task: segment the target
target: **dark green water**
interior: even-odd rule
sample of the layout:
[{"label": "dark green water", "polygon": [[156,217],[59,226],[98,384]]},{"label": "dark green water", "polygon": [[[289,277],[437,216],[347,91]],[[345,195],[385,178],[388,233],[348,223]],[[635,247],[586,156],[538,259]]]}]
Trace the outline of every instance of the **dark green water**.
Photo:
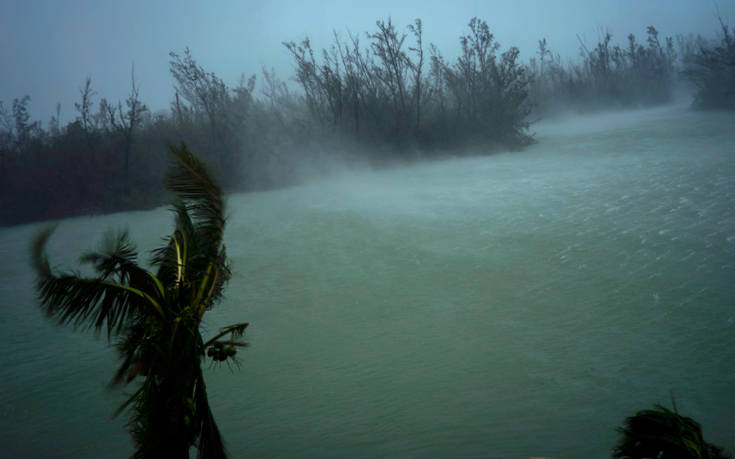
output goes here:
[{"label": "dark green water", "polygon": [[[569,458],[608,457],[623,418],[658,401],[667,404],[673,390],[681,412],[702,422],[706,439],[735,452],[735,224],[735,114],[697,113],[675,108],[594,117],[537,125],[539,143],[522,152],[437,162],[379,172],[360,172],[281,191],[231,196],[226,240],[234,269],[225,302],[208,317],[210,330],[237,319],[251,322],[239,372],[220,367],[208,371],[208,387],[216,415],[233,457],[399,456],[468,457],[548,455]],[[4,316],[0,328],[6,347],[0,358],[0,448],[7,457],[126,457],[132,450],[121,419],[110,419],[123,394],[104,389],[114,369],[114,352],[99,338],[50,325],[35,307],[27,258],[28,242],[40,224],[0,229],[0,292]],[[143,252],[155,246],[171,229],[168,212],[160,210],[64,220],[50,244],[52,263],[73,267],[77,255],[95,243],[107,227],[128,226]]]}]

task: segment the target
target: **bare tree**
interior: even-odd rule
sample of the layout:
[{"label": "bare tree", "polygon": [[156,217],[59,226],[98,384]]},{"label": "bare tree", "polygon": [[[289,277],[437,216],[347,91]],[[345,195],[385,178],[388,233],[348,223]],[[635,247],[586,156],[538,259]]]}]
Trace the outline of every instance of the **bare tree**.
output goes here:
[{"label": "bare tree", "polygon": [[299,45],[294,42],[283,42],[283,44],[293,56],[296,64],[296,79],[302,87],[306,104],[312,116],[316,119],[319,124],[323,126],[327,118],[327,105],[325,91],[325,85],[320,74],[320,70],[311,47],[310,41],[307,36]]},{"label": "bare tree", "polygon": [[379,61],[380,65],[374,65],[373,74],[378,78],[391,94],[394,116],[393,122],[396,131],[400,131],[403,120],[407,111],[406,78],[409,67],[409,60],[406,54],[402,49],[406,38],[406,34],[399,34],[389,17],[387,24],[381,20],[376,22],[379,31],[367,36],[372,40],[371,47],[373,53]]},{"label": "bare tree", "polygon": [[[190,50],[186,48],[182,57],[174,52],[170,52],[170,71],[175,80],[176,102],[174,106],[179,118],[189,119],[195,126],[201,121],[208,131],[209,142],[199,145],[199,150],[215,154],[221,179],[228,185],[239,179],[243,137],[247,130],[245,125],[252,100],[252,93],[255,83],[255,75],[247,80],[243,78],[240,85],[234,89],[229,88],[215,73],[206,71],[192,58]],[[189,133],[183,133],[186,138]]]},{"label": "bare tree", "polygon": [[109,115],[109,120],[111,125],[121,138],[124,163],[124,193],[129,195],[129,177],[130,161],[135,132],[141,124],[143,120],[143,116],[148,110],[147,106],[140,101],[139,94],[139,88],[135,82],[134,65],[131,68],[131,91],[125,101],[126,106],[126,110],[123,110],[122,104],[118,103],[117,110],[109,105],[106,107]]},{"label": "bare tree", "polygon": [[213,73],[207,72],[192,58],[190,50],[186,47],[183,57],[174,52],[169,53],[171,59],[169,63],[172,75],[176,81],[175,88],[178,103],[181,104],[179,96],[189,103],[189,108],[196,113],[202,113],[206,118],[209,127],[210,139],[213,145],[217,145],[219,141],[223,112],[229,96],[227,87],[223,81]]},{"label": "bare tree", "polygon": [[416,121],[415,122],[415,131],[419,132],[421,117],[421,104],[423,96],[422,87],[422,74],[424,61],[423,40],[423,32],[422,21],[416,18],[414,24],[409,24],[408,28],[415,37],[416,41],[416,45],[408,49],[416,55],[416,62],[409,60],[409,66],[413,73],[413,78],[414,100]]},{"label": "bare tree", "polygon": [[55,108],[55,115],[52,115],[49,121],[49,132],[52,136],[56,136],[60,135],[61,131],[61,104],[57,103]]},{"label": "bare tree", "polygon": [[83,88],[80,88],[81,101],[74,104],[75,108],[80,114],[77,118],[86,134],[90,134],[89,133],[95,125],[95,121],[92,112],[92,99],[97,93],[91,87],[91,76],[88,76],[85,81]]}]

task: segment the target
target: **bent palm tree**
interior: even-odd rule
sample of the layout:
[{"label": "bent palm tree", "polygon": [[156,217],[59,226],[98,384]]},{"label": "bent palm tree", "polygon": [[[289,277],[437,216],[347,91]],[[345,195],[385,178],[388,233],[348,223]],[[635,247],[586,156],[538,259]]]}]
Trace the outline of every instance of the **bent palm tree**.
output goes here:
[{"label": "bent palm tree", "polygon": [[55,274],[50,266],[44,248],[54,228],[50,227],[40,232],[33,243],[32,263],[37,275],[37,287],[43,311],[62,324],[69,323],[107,331],[108,340],[118,336],[117,346],[122,361],[111,382],[112,386],[131,382],[139,375],[142,379],[139,388],[117,411],[133,408],[128,426],[136,446],[134,457],[188,457],[191,446],[197,447],[199,458],[225,458],[224,445],[209,406],[201,366],[205,355],[219,362],[234,358],[236,346],[245,345],[238,341],[248,324],[240,323],[223,328],[217,335],[205,342],[200,332],[203,315],[221,298],[223,287],[230,275],[222,239],[225,222],[222,192],[205,167],[182,141],[180,146],[169,145],[174,160],[165,182],[168,189],[179,197],[173,204],[176,227],[164,246],[153,251],[152,264],[158,268],[156,275],[137,264],[137,252],[126,232],[107,237],[100,250],[82,255],[81,262],[93,264],[97,276],[89,278],[69,273]]}]

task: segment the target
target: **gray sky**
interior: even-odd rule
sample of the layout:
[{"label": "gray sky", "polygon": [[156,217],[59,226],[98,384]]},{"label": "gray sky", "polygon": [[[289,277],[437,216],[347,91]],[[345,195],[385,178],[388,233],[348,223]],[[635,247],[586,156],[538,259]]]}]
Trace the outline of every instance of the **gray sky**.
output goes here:
[{"label": "gray sky", "polygon": [[154,110],[166,109],[173,95],[171,78],[168,71],[168,51],[181,52],[187,45],[196,59],[207,71],[212,71],[233,85],[242,73],[253,74],[263,66],[275,68],[281,78],[290,78],[293,72],[289,57],[281,42],[298,41],[308,34],[317,48],[328,45],[333,29],[346,36],[346,30],[360,33],[365,44],[364,32],[373,30],[377,19],[390,17],[402,30],[417,17],[424,22],[425,41],[435,43],[446,57],[453,57],[459,48],[458,40],[473,15],[486,20],[502,47],[519,46],[524,62],[535,52],[538,39],[546,37],[552,49],[566,59],[578,56],[577,33],[592,44],[602,28],[611,32],[616,41],[623,42],[630,31],[642,38],[648,25],[655,25],[663,36],[693,33],[711,36],[717,31],[716,10],[731,24],[735,23],[735,0],[587,0],[517,0],[469,1],[451,0],[433,1],[368,0],[364,2],[287,0],[260,1],[146,0],[1,0],[0,5],[0,97],[8,107],[13,98],[31,95],[31,117],[47,122],[59,101],[62,106],[62,122],[73,120],[76,115],[73,104],[86,77],[91,76],[97,102],[101,96],[113,102],[125,99],[130,83],[130,67],[134,62],[142,99]]}]

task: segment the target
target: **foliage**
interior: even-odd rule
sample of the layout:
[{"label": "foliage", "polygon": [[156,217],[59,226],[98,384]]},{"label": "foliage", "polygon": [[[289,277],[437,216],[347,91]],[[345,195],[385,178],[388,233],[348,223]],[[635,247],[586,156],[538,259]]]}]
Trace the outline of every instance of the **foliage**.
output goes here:
[{"label": "foliage", "polygon": [[699,38],[681,49],[679,62],[671,38],[662,38],[654,27],[647,27],[645,41],[629,35],[626,44],[615,44],[610,33],[602,33],[594,47],[581,42],[580,60],[564,64],[545,39],[540,40],[537,55],[524,64],[516,47],[502,49],[486,21],[473,17],[459,40],[458,57],[447,61],[436,46],[425,41],[423,23],[418,19],[403,29],[389,19],[376,21],[374,29],[365,33],[333,34],[332,44],[323,49],[314,49],[309,38],[284,43],[294,65],[294,85],[264,68],[260,77],[243,75],[234,86],[201,66],[187,47],[182,53],[170,52],[169,68],[175,92],[169,110],[152,113],[142,101],[132,71],[130,92],[124,103],[98,99],[90,77],[80,87],[75,119],[63,125],[60,105],[44,130],[40,121],[30,121],[28,95],[0,107],[0,226],[72,215],[145,208],[163,204],[167,198],[158,185],[166,169],[166,144],[170,138],[182,139],[206,161],[226,191],[249,191],[297,184],[334,166],[333,158],[379,164],[474,151],[521,148],[534,140],[529,134],[529,121],[559,110],[590,110],[654,105],[669,102],[680,74],[697,86],[695,104],[701,108],[735,107],[735,34],[722,23],[722,37],[717,43]]},{"label": "foliage", "polygon": [[718,43],[714,41],[707,41],[700,38],[694,43],[685,48],[683,76],[694,84],[697,89],[694,102],[695,107],[706,109],[735,109],[735,26],[731,30],[725,22],[720,18],[720,23],[722,35]]},{"label": "foliage", "polygon": [[533,58],[530,63],[530,70],[533,76],[532,97],[539,112],[546,112],[560,106],[577,109],[589,109],[603,107],[624,107],[649,106],[670,102],[676,80],[676,55],[672,38],[667,36],[662,44],[656,27],[649,26],[646,31],[647,36],[645,45],[638,42],[634,34],[628,34],[626,46],[613,45],[611,33],[603,33],[594,48],[589,49],[580,38],[581,62],[564,66],[559,56],[552,53],[545,38],[539,41],[538,58]]},{"label": "foliage", "polygon": [[424,46],[422,22],[418,19],[407,27],[409,34],[400,32],[390,20],[376,22],[377,31],[365,34],[370,46],[362,49],[358,36],[349,34],[349,43],[343,43],[335,33],[333,46],[321,51],[322,61],[317,60],[308,37],[299,44],[292,42],[284,43],[294,59],[298,80],[305,95],[305,102],[323,132],[340,132],[377,146],[391,146],[404,153],[409,151],[406,146],[417,146],[426,151],[437,148],[452,148],[471,142],[502,145],[511,148],[528,144],[531,139],[526,133],[529,108],[525,69],[518,61],[519,49],[512,47],[497,59],[496,54],[500,47],[495,41],[486,22],[474,17],[469,23],[470,33],[459,38],[463,53],[454,64],[446,63],[432,44],[429,48],[432,52],[430,73],[425,72],[425,66],[429,59]]},{"label": "foliage", "polygon": [[526,121],[530,108],[528,101],[528,80],[525,68],[518,62],[519,50],[513,47],[497,56],[500,45],[496,42],[485,21],[474,18],[469,23],[470,33],[460,38],[462,52],[453,66],[449,66],[440,62],[446,81],[446,85],[453,97],[454,111],[458,114],[464,135],[475,135],[479,134],[489,140],[503,140],[514,145],[521,145],[529,143],[531,139],[523,132],[529,127]]},{"label": "foliage", "polygon": [[679,415],[676,409],[672,411],[660,405],[655,405],[653,409],[643,410],[625,420],[623,427],[619,428],[620,438],[614,449],[613,457],[623,459],[665,458],[688,459],[726,459],[730,457],[721,448],[704,441],[700,425],[691,418]]},{"label": "foliage", "polygon": [[190,446],[197,446],[200,458],[225,457],[224,445],[209,406],[201,364],[206,355],[217,362],[235,358],[235,346],[244,346],[239,340],[248,324],[240,323],[225,328],[212,339],[205,342],[201,335],[203,316],[220,300],[230,272],[222,239],[225,224],[222,192],[201,161],[183,144],[169,147],[174,159],[166,179],[166,187],[179,198],[173,204],[176,226],[165,245],[153,252],[152,265],[158,268],[155,274],[138,264],[136,248],[125,232],[107,236],[99,250],[83,254],[81,262],[93,266],[96,277],[84,277],[74,273],[54,273],[44,249],[54,227],[40,231],[33,245],[32,260],[37,276],[37,287],[43,311],[60,324],[71,324],[106,331],[109,339],[116,338],[121,363],[112,380],[113,387],[140,379],[139,387],[119,411],[131,408],[132,412],[128,426],[136,446],[135,457],[188,457]]},{"label": "foliage", "polygon": [[240,86],[232,90],[214,72],[206,72],[193,58],[187,47],[182,57],[174,52],[170,53],[170,71],[175,81],[175,99],[172,110],[179,126],[186,127],[206,126],[206,141],[196,146],[200,149],[209,148],[215,156],[220,170],[231,172],[222,176],[228,181],[239,179],[236,172],[239,164],[237,153],[242,139],[236,134],[243,129],[249,107],[252,102],[252,93],[255,82],[254,76],[247,81],[241,80]]}]

